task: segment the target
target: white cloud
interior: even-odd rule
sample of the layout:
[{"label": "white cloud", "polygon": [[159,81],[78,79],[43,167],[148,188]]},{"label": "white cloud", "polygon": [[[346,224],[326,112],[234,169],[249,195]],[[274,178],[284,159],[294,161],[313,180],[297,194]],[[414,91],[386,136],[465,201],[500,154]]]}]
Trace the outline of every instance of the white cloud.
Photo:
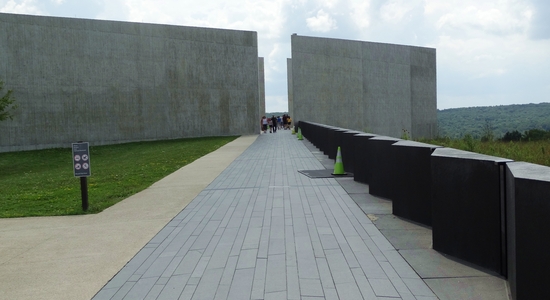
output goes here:
[{"label": "white cloud", "polygon": [[153,0],[112,0],[112,2],[121,1],[127,14],[128,21],[171,24],[191,26],[257,31],[264,38],[272,38],[280,36],[282,27],[286,19],[282,12],[282,7],[285,0],[270,1],[268,0],[240,2],[230,1],[203,0],[194,2],[174,0],[157,1]]},{"label": "white cloud", "polygon": [[324,7],[328,9],[335,9],[339,7],[340,3],[339,2],[341,1],[337,0],[319,0],[318,2],[320,6]]},{"label": "white cloud", "polygon": [[437,49],[438,79],[438,108],[492,105],[549,101],[543,93],[544,83],[548,81],[548,75],[540,70],[550,69],[550,42],[534,41],[530,38],[533,16],[537,13],[536,8],[530,1],[512,0],[479,1],[471,0],[426,0],[423,12],[425,20],[436,37],[429,45]]},{"label": "white cloud", "polygon": [[44,14],[38,7],[35,2],[36,1],[30,0],[23,0],[19,1],[11,0],[6,1],[0,1],[0,12],[9,13],[26,14],[37,15]]},{"label": "white cloud", "polygon": [[533,7],[531,12],[530,17],[532,21],[530,25],[530,37],[534,39],[550,39],[550,20],[548,17],[550,14],[550,2],[547,0],[530,0]]},{"label": "white cloud", "polygon": [[370,1],[364,0],[352,0],[349,4],[349,14],[352,20],[357,27],[361,30],[367,29],[370,25],[370,13],[369,15],[370,7]]},{"label": "white cloud", "polygon": [[437,18],[435,25],[436,29],[441,31],[448,32],[458,35],[491,34],[496,35],[502,35],[521,34],[527,32],[531,20],[532,12],[532,8],[526,3],[513,0],[503,0],[496,6],[494,2],[488,1],[441,1],[427,0],[424,12],[428,17],[432,16]]},{"label": "white cloud", "polygon": [[380,15],[381,19],[385,22],[392,23],[399,23],[407,19],[408,15],[415,5],[416,5],[414,1],[396,0],[392,0],[384,4],[380,9]]},{"label": "white cloud", "polygon": [[311,17],[306,19],[307,26],[311,31],[318,32],[328,32],[332,30],[337,29],[337,22],[327,13],[322,9],[320,9],[315,17]]},{"label": "white cloud", "polygon": [[[281,44],[277,43],[275,43],[267,58],[267,60],[272,67],[269,69],[271,69],[275,71],[280,72],[286,69],[286,64],[279,64],[279,60],[281,59],[282,50],[281,48]],[[266,78],[268,77],[266,73]]]},{"label": "white cloud", "polygon": [[288,112],[288,106],[287,97],[285,96],[266,96],[266,112]]}]

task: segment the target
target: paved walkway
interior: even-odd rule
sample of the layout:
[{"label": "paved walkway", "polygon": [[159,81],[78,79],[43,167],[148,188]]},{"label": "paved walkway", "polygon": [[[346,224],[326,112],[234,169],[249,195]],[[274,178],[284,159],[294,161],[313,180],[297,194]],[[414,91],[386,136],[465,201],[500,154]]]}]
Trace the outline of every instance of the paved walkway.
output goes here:
[{"label": "paved walkway", "polygon": [[325,168],[307,147],[287,130],[262,135],[231,164],[153,238],[95,296],[95,300],[110,299],[438,299],[432,291],[396,250],[336,180],[331,178],[311,179],[296,171]]}]

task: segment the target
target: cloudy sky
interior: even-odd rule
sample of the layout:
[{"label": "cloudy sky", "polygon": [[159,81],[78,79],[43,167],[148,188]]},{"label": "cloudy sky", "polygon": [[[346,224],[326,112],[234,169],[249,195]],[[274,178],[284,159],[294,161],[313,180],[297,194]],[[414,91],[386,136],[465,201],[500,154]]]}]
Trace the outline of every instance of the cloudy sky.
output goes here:
[{"label": "cloudy sky", "polygon": [[281,0],[30,0],[0,0],[0,12],[79,18],[111,20],[258,31],[259,57],[265,57],[266,95],[266,111],[287,111],[286,60],[291,55],[290,38],[292,34],[429,47],[437,49],[438,109],[466,107],[550,102],[550,0],[544,0]]}]

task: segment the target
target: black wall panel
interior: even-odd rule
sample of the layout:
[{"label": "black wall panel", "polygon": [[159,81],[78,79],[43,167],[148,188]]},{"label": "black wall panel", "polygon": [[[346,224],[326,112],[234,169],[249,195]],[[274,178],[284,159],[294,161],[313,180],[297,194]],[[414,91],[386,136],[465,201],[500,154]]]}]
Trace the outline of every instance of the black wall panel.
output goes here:
[{"label": "black wall panel", "polygon": [[503,275],[506,273],[505,249],[504,210],[504,200],[503,183],[504,173],[503,164],[510,160],[447,148],[439,148],[434,151],[431,160],[432,184],[432,221],[433,249],[451,255]]},{"label": "black wall panel", "polygon": [[391,195],[393,214],[428,226],[432,226],[431,173],[431,155],[434,150],[442,147],[410,141],[399,141],[392,145],[391,150],[397,169],[394,179],[396,184]]}]

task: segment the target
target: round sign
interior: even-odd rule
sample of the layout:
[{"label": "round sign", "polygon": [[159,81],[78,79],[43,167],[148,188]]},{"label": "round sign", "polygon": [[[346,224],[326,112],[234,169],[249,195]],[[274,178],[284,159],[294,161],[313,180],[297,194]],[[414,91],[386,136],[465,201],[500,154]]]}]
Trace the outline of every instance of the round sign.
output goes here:
[{"label": "round sign", "polygon": [[80,170],[81,168],[81,164],[77,164],[79,163],[75,164],[75,168],[76,170]]},{"label": "round sign", "polygon": [[82,160],[85,161],[89,160],[88,159],[88,155],[87,154],[83,154],[82,156]]},{"label": "round sign", "polygon": [[88,163],[83,163],[82,165],[83,169],[88,169],[89,167]]},{"label": "round sign", "polygon": [[74,160],[78,162],[78,160],[79,162],[81,158],[80,155],[75,155]]}]

